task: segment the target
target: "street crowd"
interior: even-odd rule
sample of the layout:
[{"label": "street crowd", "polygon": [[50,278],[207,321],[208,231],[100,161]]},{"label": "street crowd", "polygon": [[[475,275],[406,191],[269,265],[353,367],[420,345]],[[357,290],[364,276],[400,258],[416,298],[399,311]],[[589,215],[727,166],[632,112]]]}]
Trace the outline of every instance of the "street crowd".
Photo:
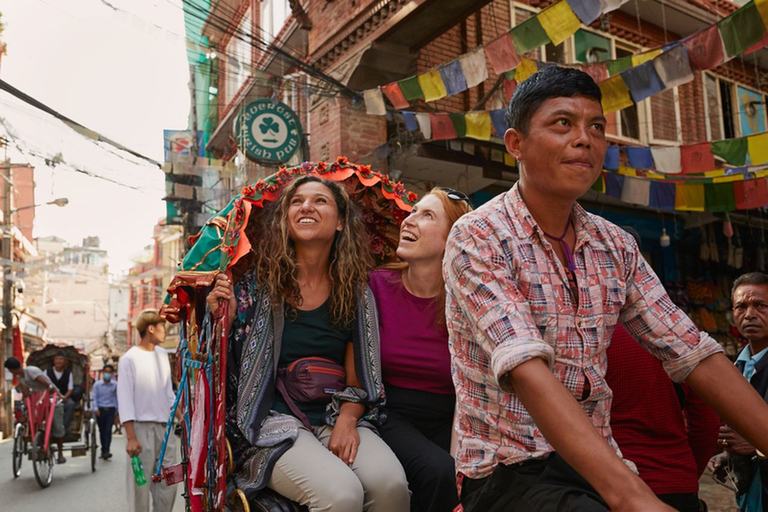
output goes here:
[{"label": "street crowd", "polygon": [[[310,511],[355,512],[633,511],[707,511],[698,494],[698,480],[707,467],[735,492],[741,511],[768,511],[768,319],[768,275],[756,271],[736,278],[731,295],[734,322],[746,344],[733,365],[716,341],[700,330],[673,302],[643,256],[634,234],[586,211],[577,202],[602,172],[607,140],[599,86],[582,71],[552,66],[538,71],[517,87],[507,109],[505,147],[518,163],[521,178],[512,188],[475,210],[464,192],[437,187],[422,197],[402,223],[397,254],[401,262],[373,270],[362,219],[343,186],[314,175],[295,177],[246,233],[257,249],[230,273],[218,275],[206,301],[212,312],[228,302],[227,434],[236,462],[231,481],[258,510],[279,510],[290,501]],[[126,433],[128,503],[133,510],[171,511],[176,491],[160,483],[137,486],[129,461],[136,454],[147,469],[156,467],[174,396],[167,354],[157,346],[165,339],[165,320],[155,311],[144,311],[136,323],[142,342],[121,357],[117,386],[106,377],[96,387],[103,454],[111,455],[104,436],[117,410]],[[29,390],[53,386],[62,391],[61,421],[66,421],[67,392],[63,374],[47,375],[10,358],[5,364]],[[174,462],[173,435],[163,463]]]}]

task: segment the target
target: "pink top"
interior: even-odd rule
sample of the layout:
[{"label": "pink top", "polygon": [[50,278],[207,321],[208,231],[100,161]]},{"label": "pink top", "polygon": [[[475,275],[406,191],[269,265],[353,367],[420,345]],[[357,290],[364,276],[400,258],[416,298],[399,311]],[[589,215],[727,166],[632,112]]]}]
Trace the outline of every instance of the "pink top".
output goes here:
[{"label": "pink top", "polygon": [[381,341],[381,359],[384,384],[398,387],[442,394],[455,394],[451,376],[450,357],[447,332],[440,329],[435,325],[436,307],[434,299],[417,297],[407,291],[403,285],[398,271],[380,269],[371,273],[369,283],[377,303]]}]

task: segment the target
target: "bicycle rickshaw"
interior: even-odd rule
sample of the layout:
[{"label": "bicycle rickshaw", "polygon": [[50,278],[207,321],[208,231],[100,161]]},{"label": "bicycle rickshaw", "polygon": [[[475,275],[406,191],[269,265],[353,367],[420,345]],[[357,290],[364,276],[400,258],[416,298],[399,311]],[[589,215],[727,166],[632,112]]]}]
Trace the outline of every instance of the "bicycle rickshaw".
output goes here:
[{"label": "bicycle rickshaw", "polygon": [[[258,244],[244,235],[246,224],[261,212],[266,203],[276,201],[285,185],[296,177],[309,174],[343,183],[353,201],[361,207],[373,255],[379,263],[394,261],[399,235],[399,225],[411,210],[417,199],[416,194],[407,191],[402,184],[391,181],[388,176],[371,171],[369,166],[353,164],[342,157],[331,164],[307,162],[291,169],[282,168],[276,173],[242,190],[227,207],[209,220],[198,235],[168,289],[169,294],[161,313],[168,321],[180,323],[180,341],[177,374],[179,385],[174,411],[180,406],[183,412],[181,435],[181,464],[167,468],[158,463],[152,480],[170,485],[184,481],[186,509],[194,512],[232,510],[300,510],[296,504],[274,500],[274,493],[245,493],[235,485],[233,474],[242,463],[242,454],[234,453],[225,433],[225,409],[227,354],[227,304],[223,303],[214,317],[206,306],[205,297],[218,273],[230,271],[237,261],[248,256],[252,246],[258,251]],[[172,429],[173,412],[166,431],[166,443]],[[164,445],[158,461],[163,461]]]},{"label": "bicycle rickshaw", "polygon": [[[20,476],[22,463],[25,457],[32,462],[35,478],[42,488],[48,487],[52,480],[55,461],[51,434],[55,407],[60,398],[57,394],[47,390],[35,392],[24,398],[17,411],[14,429],[13,460],[13,473],[15,478]],[[64,443],[77,443],[63,446],[65,450],[70,450],[72,457],[86,456],[90,450],[92,473],[96,468],[96,452],[97,448],[96,423],[93,417],[86,418],[86,412],[90,411],[91,378],[89,374],[89,358],[71,346],[60,347],[53,345],[47,345],[41,349],[31,353],[27,359],[25,366],[35,366],[44,371],[53,366],[53,359],[60,350],[64,351],[67,362],[67,366],[72,372],[73,377],[75,409],[70,424],[65,433]]]}]

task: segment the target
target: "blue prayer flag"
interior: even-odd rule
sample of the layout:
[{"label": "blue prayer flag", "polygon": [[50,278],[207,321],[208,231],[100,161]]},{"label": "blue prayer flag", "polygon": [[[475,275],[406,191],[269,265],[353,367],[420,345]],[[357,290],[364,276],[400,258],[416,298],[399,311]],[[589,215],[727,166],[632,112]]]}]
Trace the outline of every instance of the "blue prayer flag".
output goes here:
[{"label": "blue prayer flag", "polygon": [[636,104],[649,97],[662,91],[665,87],[661,79],[655,69],[651,60],[635,67],[627,69],[621,72],[622,77],[629,90],[633,100]]},{"label": "blue prayer flag", "polygon": [[601,13],[601,4],[600,0],[567,0],[568,5],[583,24],[588,25],[598,18]]},{"label": "blue prayer flag", "polygon": [[404,119],[405,126],[408,131],[415,131],[419,129],[419,126],[416,120],[414,113],[409,111],[402,111]]},{"label": "blue prayer flag", "polygon": [[608,146],[607,149],[604,162],[604,168],[610,170],[617,170],[619,167],[619,146]]},{"label": "blue prayer flag", "polygon": [[622,195],[624,176],[615,173],[607,172],[605,174],[605,186],[606,194],[612,197],[620,199]]},{"label": "blue prayer flag", "polygon": [[457,59],[452,62],[440,67],[439,72],[443,80],[446,90],[448,96],[467,90],[467,83],[460,63]]},{"label": "blue prayer flag", "polygon": [[499,137],[503,138],[507,128],[505,117],[506,111],[505,109],[499,109],[490,111],[490,115],[493,126],[496,132]]},{"label": "blue prayer flag", "polygon": [[649,207],[654,208],[668,210],[674,210],[675,202],[675,183],[673,182],[651,181],[649,203]]},{"label": "blue prayer flag", "polygon": [[654,169],[654,164],[650,147],[636,147],[628,146],[626,149],[630,167],[637,169]]}]

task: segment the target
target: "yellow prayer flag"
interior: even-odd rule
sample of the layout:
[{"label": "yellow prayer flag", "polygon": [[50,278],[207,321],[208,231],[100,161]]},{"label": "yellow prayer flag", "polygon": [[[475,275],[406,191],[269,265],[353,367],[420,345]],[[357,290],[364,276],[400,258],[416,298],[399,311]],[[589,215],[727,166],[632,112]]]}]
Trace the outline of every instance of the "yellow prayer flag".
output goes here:
[{"label": "yellow prayer flag", "polygon": [[682,211],[704,211],[705,199],[704,185],[700,184],[676,183],[675,206],[675,210]]},{"label": "yellow prayer flag", "polygon": [[748,152],[750,159],[752,165],[760,165],[768,163],[768,133],[764,133],[762,134],[749,136],[747,137],[748,145]]},{"label": "yellow prayer flag", "polygon": [[648,61],[653,59],[662,53],[662,49],[658,49],[640,54],[634,55],[631,56],[632,67],[638,66]]},{"label": "yellow prayer flag", "polygon": [[704,176],[706,177],[710,177],[714,178],[715,177],[724,176],[725,174],[725,169],[718,169],[716,170],[708,171],[704,172]]},{"label": "yellow prayer flag", "polygon": [[620,74],[612,77],[598,84],[602,94],[602,105],[604,113],[608,113],[620,110],[628,107],[633,104],[629,91]]},{"label": "yellow prayer flag", "polygon": [[646,172],[646,178],[651,179],[660,180],[664,180],[665,178],[666,180],[665,175],[648,172]]},{"label": "yellow prayer flag", "polygon": [[753,173],[755,177],[756,178],[760,178],[768,176],[768,170],[764,170],[760,171],[757,171]]},{"label": "yellow prayer flag", "polygon": [[538,15],[538,19],[542,27],[554,45],[558,45],[577,31],[580,27],[581,23],[579,19],[565,0],[560,1],[546,9]]},{"label": "yellow prayer flag", "polygon": [[521,64],[515,69],[515,73],[514,78],[518,83],[521,83],[533,74],[537,72],[538,68],[535,60],[529,59],[525,57],[521,57]]},{"label": "yellow prayer flag", "polygon": [[424,95],[425,101],[429,102],[437,100],[446,96],[447,94],[445,86],[441,76],[438,70],[435,70],[424,74],[418,75],[417,79]]},{"label": "yellow prayer flag", "polygon": [[620,166],[617,173],[626,176],[637,177],[637,170],[633,168],[622,166]]},{"label": "yellow prayer flag", "polygon": [[713,183],[720,183],[740,181],[744,181],[744,174],[736,174],[734,175],[725,176],[717,177],[713,178]]},{"label": "yellow prayer flag", "polygon": [[754,0],[755,6],[759,13],[764,25],[768,28],[768,0]]},{"label": "yellow prayer flag", "polygon": [[504,164],[508,166],[513,167],[517,165],[516,159],[511,155],[509,153],[505,153],[504,156]]},{"label": "yellow prayer flag", "polygon": [[466,133],[466,137],[481,140],[489,140],[491,136],[491,120],[489,112],[469,112],[465,114]]}]

